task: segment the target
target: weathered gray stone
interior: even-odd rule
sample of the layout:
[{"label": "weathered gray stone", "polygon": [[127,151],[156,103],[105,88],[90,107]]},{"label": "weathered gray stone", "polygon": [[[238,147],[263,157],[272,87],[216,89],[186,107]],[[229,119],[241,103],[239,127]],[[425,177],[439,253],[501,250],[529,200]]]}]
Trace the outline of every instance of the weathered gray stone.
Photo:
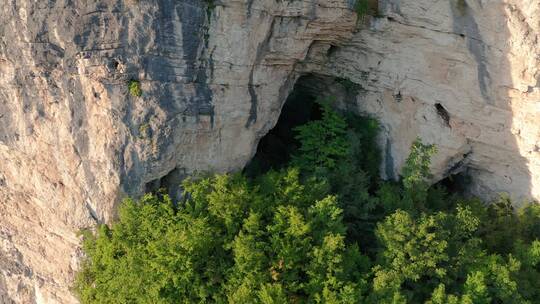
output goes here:
[{"label": "weathered gray stone", "polygon": [[[352,0],[218,0],[210,10],[202,0],[52,0],[48,1],[4,0],[0,5],[0,302],[76,303],[69,289],[81,255],[76,230],[112,220],[117,202],[127,195],[137,195],[157,187],[177,183],[183,177],[197,171],[223,172],[241,169],[254,154],[258,140],[276,123],[282,106],[299,76],[310,74],[313,78],[305,84],[316,93],[338,96],[338,105],[345,109],[375,115],[384,126],[380,140],[384,157],[382,172],[387,178],[397,178],[413,140],[418,136],[440,148],[433,164],[434,181],[465,170],[473,176],[470,192],[487,197],[498,191],[507,191],[519,198],[540,197],[539,115],[540,85],[539,60],[540,7],[535,0],[380,0],[380,17],[366,19],[353,35],[356,25]],[[349,79],[359,86],[357,93],[345,92],[334,77]],[[143,92],[141,97],[130,96],[126,83],[132,79],[140,81]]]},{"label": "weathered gray stone", "polygon": [[381,2],[380,18],[373,18],[343,47],[338,49],[327,59],[313,52],[299,70],[347,78],[360,85],[362,89],[355,102],[357,111],[367,113],[379,118],[383,126],[382,142],[386,161],[383,170],[387,177],[397,177],[412,142],[419,135],[425,142],[437,144],[439,151],[433,161],[434,181],[465,170],[473,178],[468,190],[487,199],[501,192],[508,192],[519,202],[523,199],[540,198],[539,109],[540,86],[538,87],[540,61],[539,52],[540,7],[538,1],[504,0],[491,1],[469,0],[435,1],[429,0],[407,1],[388,0]]},{"label": "weathered gray stone", "polygon": [[[62,0],[50,1],[4,0],[0,5],[0,233],[0,269],[0,293],[15,302],[66,303],[76,302],[69,289],[80,255],[76,233],[79,229],[110,221],[114,216],[115,205],[126,195],[138,195],[160,183],[169,185],[196,171],[230,171],[242,168],[255,151],[257,142],[277,121],[281,106],[297,76],[293,71],[296,63],[304,59],[313,41],[322,41],[326,44],[338,44],[351,36],[356,18],[347,0],[289,1],[259,0],[214,1],[216,7],[208,9],[206,1],[196,0],[124,0]],[[141,81],[142,97],[130,96],[126,83],[131,79]]]}]

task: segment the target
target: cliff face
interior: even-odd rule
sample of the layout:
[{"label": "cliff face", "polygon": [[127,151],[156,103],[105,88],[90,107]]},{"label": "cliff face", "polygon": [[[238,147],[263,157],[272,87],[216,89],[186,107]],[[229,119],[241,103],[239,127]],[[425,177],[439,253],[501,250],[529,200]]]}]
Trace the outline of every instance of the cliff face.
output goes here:
[{"label": "cliff face", "polygon": [[[508,191],[519,197],[540,197],[540,180],[538,130],[540,87],[538,34],[540,30],[540,6],[531,0],[482,1],[478,0],[380,0],[380,18],[369,19],[355,34],[356,17],[350,9],[354,1],[341,0],[289,1],[259,0],[213,1],[212,6],[201,0],[103,0],[99,1],[65,0],[47,1],[5,0],[0,7],[0,303],[76,303],[68,288],[80,257],[76,230],[112,220],[116,204],[122,197],[178,183],[182,178],[196,171],[228,171],[242,168],[254,153],[259,139],[276,123],[282,105],[300,74],[313,75],[312,87],[326,93],[341,89],[328,78],[345,77],[359,85],[357,92],[343,95],[342,101],[349,109],[378,116],[384,128],[381,140],[385,153],[384,174],[395,178],[413,139],[420,135],[425,142],[437,144],[440,152],[433,163],[435,180],[466,170],[473,178],[469,191],[486,196],[494,191]],[[142,97],[130,96],[126,84],[131,78],[141,82]]]},{"label": "cliff face", "polygon": [[[333,45],[349,38],[357,20],[346,0],[290,1],[259,0],[214,1],[212,6],[201,0],[124,1],[120,0],[85,1],[81,0],[35,1],[3,1],[0,11],[0,302],[18,302],[68,303],[76,301],[68,290],[78,259],[76,230],[108,221],[113,217],[115,204],[125,195],[137,195],[160,186],[177,184],[182,177],[195,171],[228,171],[241,168],[255,151],[257,142],[277,121],[281,106],[295,80],[294,68],[297,62],[305,57],[314,40]],[[141,97],[130,96],[126,84],[131,78],[140,81],[143,93]]]},{"label": "cliff face", "polygon": [[366,112],[379,118],[385,128],[381,140],[385,153],[384,175],[395,179],[408,153],[412,141],[419,135],[425,142],[437,144],[439,152],[433,161],[434,181],[463,172],[472,178],[466,184],[468,192],[488,198],[500,192],[508,192],[519,201],[528,198],[540,198],[540,56],[540,6],[538,1],[505,0],[491,1],[467,0],[435,1],[431,0],[399,1],[383,1],[380,5],[380,13],[387,17],[374,19],[368,26],[355,34],[352,40],[326,58],[315,52],[303,67],[303,71],[348,78],[360,85],[359,94],[349,101],[357,111]]}]

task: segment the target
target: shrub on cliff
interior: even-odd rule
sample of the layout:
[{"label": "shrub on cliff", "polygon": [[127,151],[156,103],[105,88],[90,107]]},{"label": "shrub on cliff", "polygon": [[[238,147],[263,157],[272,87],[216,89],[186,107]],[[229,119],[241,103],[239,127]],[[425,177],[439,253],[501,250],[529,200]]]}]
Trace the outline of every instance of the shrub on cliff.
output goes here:
[{"label": "shrub on cliff", "polygon": [[136,80],[130,80],[128,83],[128,90],[131,95],[135,97],[139,97],[142,96],[142,91],[140,81]]},{"label": "shrub on cliff", "polygon": [[371,15],[375,16],[379,15],[378,9],[379,3],[378,5],[379,0],[356,0],[354,4],[354,9],[358,16],[361,18],[365,17],[367,15]]}]

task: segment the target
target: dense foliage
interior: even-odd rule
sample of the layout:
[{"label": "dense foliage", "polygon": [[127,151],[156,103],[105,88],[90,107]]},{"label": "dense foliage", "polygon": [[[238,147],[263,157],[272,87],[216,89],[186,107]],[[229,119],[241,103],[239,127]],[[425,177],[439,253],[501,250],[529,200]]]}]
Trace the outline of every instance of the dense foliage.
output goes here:
[{"label": "dense foliage", "polygon": [[342,116],[323,103],[323,117],[298,128],[298,138],[303,146],[293,155],[290,168],[271,171],[254,178],[247,178],[241,174],[208,176],[183,182],[184,198],[179,202],[173,202],[164,194],[148,194],[138,201],[126,200],[120,208],[118,221],[110,227],[103,225],[95,233],[85,232],[84,248],[87,255],[74,287],[83,303],[432,303],[540,303],[540,207],[534,203],[515,211],[509,198],[503,197],[487,206],[481,201],[447,194],[442,188],[428,186],[429,162],[436,149],[417,140],[403,169],[401,183],[382,182],[377,176],[379,154],[375,144],[377,125],[374,120]]}]

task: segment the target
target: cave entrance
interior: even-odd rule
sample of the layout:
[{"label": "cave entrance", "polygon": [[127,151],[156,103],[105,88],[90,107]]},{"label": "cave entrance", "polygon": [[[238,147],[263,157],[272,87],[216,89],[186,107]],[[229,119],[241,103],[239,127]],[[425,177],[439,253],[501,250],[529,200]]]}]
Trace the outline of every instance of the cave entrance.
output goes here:
[{"label": "cave entrance", "polygon": [[182,195],[181,183],[187,175],[184,169],[179,168],[175,168],[169,172],[169,173],[162,177],[151,181],[145,184],[145,193],[150,193],[157,194],[161,193],[168,194],[173,202],[178,202]]},{"label": "cave entrance", "polygon": [[299,78],[284,105],[277,123],[259,142],[255,156],[247,166],[244,171],[248,176],[255,176],[273,169],[279,169],[283,167],[290,161],[292,153],[299,148],[299,142],[295,139],[296,133],[293,129],[310,121],[322,119],[322,111],[320,106],[316,101],[319,96],[315,96],[313,92],[313,86],[314,76],[308,75]]},{"label": "cave entrance", "polygon": [[434,186],[442,187],[449,193],[463,195],[467,195],[467,189],[471,182],[471,178],[466,170],[455,174],[451,174],[438,182]]}]

